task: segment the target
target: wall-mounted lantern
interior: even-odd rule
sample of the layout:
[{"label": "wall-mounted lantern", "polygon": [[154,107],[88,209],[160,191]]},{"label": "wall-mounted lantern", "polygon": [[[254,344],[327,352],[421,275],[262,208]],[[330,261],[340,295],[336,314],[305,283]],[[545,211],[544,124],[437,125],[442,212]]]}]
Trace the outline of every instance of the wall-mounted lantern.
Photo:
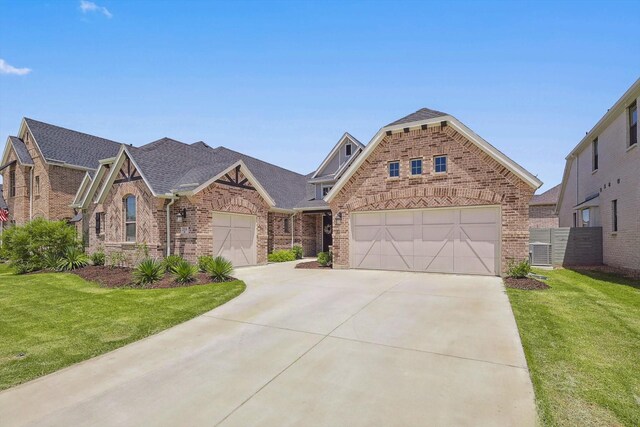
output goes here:
[{"label": "wall-mounted lantern", "polygon": [[179,223],[181,223],[187,216],[186,208],[180,209],[176,217],[176,221]]},{"label": "wall-mounted lantern", "polygon": [[335,218],[336,225],[340,225],[342,221],[342,212],[338,212]]}]

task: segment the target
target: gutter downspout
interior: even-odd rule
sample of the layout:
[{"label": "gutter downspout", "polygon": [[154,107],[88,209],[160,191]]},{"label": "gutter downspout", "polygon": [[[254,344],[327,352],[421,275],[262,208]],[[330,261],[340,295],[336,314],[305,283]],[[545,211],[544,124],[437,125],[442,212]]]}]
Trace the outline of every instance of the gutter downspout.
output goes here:
[{"label": "gutter downspout", "polygon": [[33,188],[34,168],[32,165],[30,168],[30,201],[29,220],[31,221],[33,217]]},{"label": "gutter downspout", "polygon": [[296,214],[295,211],[291,216],[291,248],[293,248],[294,244],[294,235],[295,225],[294,218]]},{"label": "gutter downspout", "polygon": [[177,199],[178,198],[172,198],[170,202],[167,204],[166,209],[166,242],[167,240],[166,255],[167,257],[171,255],[171,245],[170,247],[171,242],[170,219],[171,218],[170,213],[170,209]]}]

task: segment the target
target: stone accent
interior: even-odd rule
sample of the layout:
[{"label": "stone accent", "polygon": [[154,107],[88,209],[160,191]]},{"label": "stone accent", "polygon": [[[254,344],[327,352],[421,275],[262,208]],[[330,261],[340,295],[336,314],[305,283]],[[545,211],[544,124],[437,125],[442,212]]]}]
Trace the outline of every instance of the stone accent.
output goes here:
[{"label": "stone accent", "polygon": [[529,224],[530,228],[555,228],[559,227],[559,220],[558,216],[555,212],[555,205],[530,205],[529,210],[529,218],[530,216]]},{"label": "stone accent", "polygon": [[[502,270],[506,270],[507,260],[528,258],[529,218],[529,202],[534,192],[532,188],[462,135],[449,126],[434,125],[424,129],[418,129],[386,136],[331,202],[331,209],[335,219],[338,213],[342,214],[341,224],[334,224],[333,246],[334,258],[334,268],[349,268],[349,237],[350,211],[360,211],[486,205],[500,205],[502,214]],[[447,174],[436,174],[433,169],[433,156],[447,155]],[[410,176],[410,159],[423,159],[423,174],[418,176]],[[388,178],[388,161],[400,161],[400,178]]]}]

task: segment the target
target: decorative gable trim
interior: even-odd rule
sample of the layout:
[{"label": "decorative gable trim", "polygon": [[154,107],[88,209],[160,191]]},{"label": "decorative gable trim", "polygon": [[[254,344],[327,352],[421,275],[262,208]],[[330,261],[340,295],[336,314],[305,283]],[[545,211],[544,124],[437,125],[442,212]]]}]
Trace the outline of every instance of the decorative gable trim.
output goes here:
[{"label": "decorative gable trim", "polygon": [[248,183],[249,179],[245,177],[244,179],[240,180],[239,175],[240,169],[240,165],[235,167],[235,178],[228,174],[230,173],[225,173],[224,177],[215,181],[216,183],[229,186],[245,189],[256,191],[257,190]]},{"label": "decorative gable trim", "polygon": [[320,172],[324,169],[333,157],[334,155],[338,154],[339,149],[345,140],[347,140],[358,147],[352,151],[351,158],[355,157],[359,152],[365,148],[363,144],[354,137],[347,132],[346,131],[327,156],[313,174],[312,179],[316,178]]},{"label": "decorative gable trim", "polygon": [[87,172],[84,177],[77,191],[73,201],[70,206],[74,208],[81,208],[83,204],[87,190],[91,188],[91,185],[93,180],[88,172]]},{"label": "decorative gable trim", "polygon": [[490,144],[459,121],[453,116],[447,115],[447,116],[384,127],[379,130],[353,164],[337,182],[329,193],[324,199],[327,202],[331,202],[354,174],[365,162],[367,158],[371,155],[380,143],[386,136],[395,132],[405,132],[405,128],[412,129],[416,128],[421,129],[426,125],[435,125],[442,126],[443,122],[450,126],[461,135],[477,146],[488,155],[534,189],[538,188],[543,184],[540,180]]}]

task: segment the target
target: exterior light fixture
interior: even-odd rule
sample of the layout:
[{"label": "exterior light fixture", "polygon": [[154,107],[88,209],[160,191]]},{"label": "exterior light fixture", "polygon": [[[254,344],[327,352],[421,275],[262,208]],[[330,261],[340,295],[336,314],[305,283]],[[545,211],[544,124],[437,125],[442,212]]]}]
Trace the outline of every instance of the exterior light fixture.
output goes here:
[{"label": "exterior light fixture", "polygon": [[186,208],[183,208],[183,209],[179,211],[176,217],[176,221],[179,223],[181,223],[187,217]]},{"label": "exterior light fixture", "polygon": [[338,212],[335,218],[336,224],[336,225],[340,225],[342,221],[342,212]]}]

